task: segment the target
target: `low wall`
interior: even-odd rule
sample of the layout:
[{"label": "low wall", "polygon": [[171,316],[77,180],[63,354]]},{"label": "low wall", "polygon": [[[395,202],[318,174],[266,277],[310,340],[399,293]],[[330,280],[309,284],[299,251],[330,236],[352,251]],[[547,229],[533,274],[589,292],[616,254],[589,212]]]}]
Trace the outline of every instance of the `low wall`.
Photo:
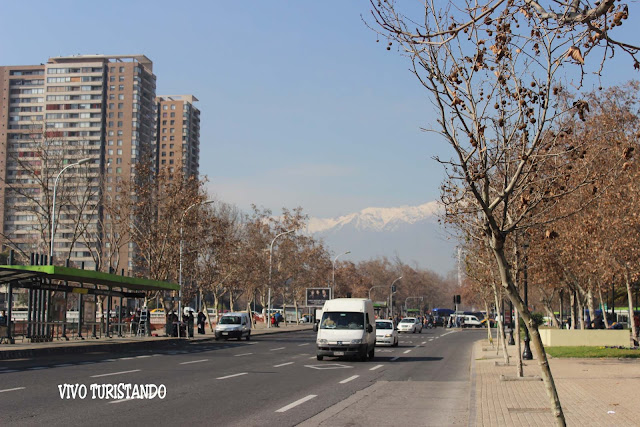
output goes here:
[{"label": "low wall", "polygon": [[551,329],[540,329],[541,338],[544,346],[621,346],[628,347],[630,344],[630,331],[625,329],[618,330],[604,329],[569,330]]}]

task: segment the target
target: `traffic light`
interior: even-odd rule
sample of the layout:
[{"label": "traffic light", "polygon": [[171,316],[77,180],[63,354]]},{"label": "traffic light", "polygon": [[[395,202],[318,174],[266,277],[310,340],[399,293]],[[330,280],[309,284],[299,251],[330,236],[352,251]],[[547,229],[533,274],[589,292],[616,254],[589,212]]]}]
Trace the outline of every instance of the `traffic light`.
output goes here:
[{"label": "traffic light", "polygon": [[459,304],[461,303],[461,297],[460,295],[456,295],[456,303]]},{"label": "traffic light", "polygon": [[392,285],[391,289],[393,294],[394,293],[396,292],[396,285]]}]

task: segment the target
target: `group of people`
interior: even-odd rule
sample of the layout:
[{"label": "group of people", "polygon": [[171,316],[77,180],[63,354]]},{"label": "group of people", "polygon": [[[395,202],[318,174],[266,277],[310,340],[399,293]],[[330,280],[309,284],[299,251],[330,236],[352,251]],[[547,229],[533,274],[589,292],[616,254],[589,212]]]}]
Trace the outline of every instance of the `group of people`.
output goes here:
[{"label": "group of people", "polygon": [[270,316],[270,321],[271,325],[275,327],[279,327],[279,323],[284,320],[284,319],[281,313],[277,312]]}]

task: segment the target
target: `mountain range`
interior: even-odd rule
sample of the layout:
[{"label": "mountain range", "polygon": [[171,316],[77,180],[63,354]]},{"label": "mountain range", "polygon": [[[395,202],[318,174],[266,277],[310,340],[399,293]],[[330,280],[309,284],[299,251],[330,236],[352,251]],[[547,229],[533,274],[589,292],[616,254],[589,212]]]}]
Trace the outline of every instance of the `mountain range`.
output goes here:
[{"label": "mountain range", "polygon": [[306,232],[322,239],[337,255],[348,251],[352,252],[340,257],[340,261],[349,260],[356,262],[384,256],[391,258],[397,257],[406,264],[431,270],[444,276],[455,269],[455,241],[447,237],[445,231],[438,223],[438,214],[443,210],[437,201],[433,201],[417,206],[405,206],[386,208],[369,207],[357,212],[334,218],[310,218]]}]

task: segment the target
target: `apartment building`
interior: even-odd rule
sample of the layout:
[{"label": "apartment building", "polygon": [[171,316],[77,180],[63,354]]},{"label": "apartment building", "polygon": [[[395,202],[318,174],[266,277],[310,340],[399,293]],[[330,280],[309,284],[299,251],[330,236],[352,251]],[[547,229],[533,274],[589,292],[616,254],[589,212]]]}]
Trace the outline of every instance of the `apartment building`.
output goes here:
[{"label": "apartment building", "polygon": [[199,148],[200,126],[200,111],[194,106],[194,102],[198,101],[194,95],[172,95],[170,96],[160,96],[156,97],[157,105],[157,117],[156,166],[157,170],[164,169],[171,173],[181,170],[184,177],[193,176],[197,177],[199,173]]},{"label": "apartment building", "polygon": [[0,246],[28,252],[48,253],[51,233],[50,217],[54,181],[62,169],[82,159],[91,159],[84,164],[66,169],[57,186],[54,255],[56,259],[69,259],[78,266],[83,262],[86,268],[93,268],[99,261],[105,270],[108,266],[130,273],[133,266],[134,247],[130,243],[122,245],[122,231],[112,227],[113,221],[103,201],[118,198],[122,183],[132,177],[134,164],[154,152],[156,139],[156,77],[153,73],[151,61],[143,55],[81,55],[50,58],[46,64],[23,66],[0,66],[0,222],[3,228],[0,238]]}]

